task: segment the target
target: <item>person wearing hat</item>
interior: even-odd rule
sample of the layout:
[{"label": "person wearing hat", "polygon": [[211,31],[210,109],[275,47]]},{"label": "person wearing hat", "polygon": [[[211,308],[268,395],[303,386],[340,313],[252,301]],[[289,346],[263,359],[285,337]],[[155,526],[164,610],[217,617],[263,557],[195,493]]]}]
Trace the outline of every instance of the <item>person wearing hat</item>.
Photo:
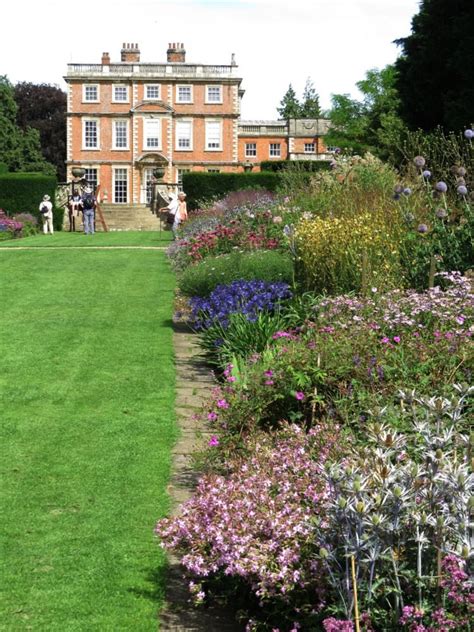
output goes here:
[{"label": "person wearing hat", "polygon": [[42,201],[39,206],[39,210],[43,221],[43,230],[44,234],[53,234],[53,215],[52,204],[50,200],[50,195],[45,194]]}]

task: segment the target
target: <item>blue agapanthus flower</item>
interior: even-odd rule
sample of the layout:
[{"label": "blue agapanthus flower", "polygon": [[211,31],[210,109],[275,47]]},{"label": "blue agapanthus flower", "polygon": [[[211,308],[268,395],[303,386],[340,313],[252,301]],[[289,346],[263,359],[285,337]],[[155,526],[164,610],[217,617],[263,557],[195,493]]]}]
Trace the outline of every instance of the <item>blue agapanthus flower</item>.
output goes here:
[{"label": "blue agapanthus flower", "polygon": [[230,315],[236,313],[243,313],[250,322],[257,319],[260,311],[273,312],[280,302],[292,296],[288,284],[280,282],[267,282],[259,280],[238,280],[228,285],[218,285],[208,298],[192,297],[190,301],[194,325],[197,330],[207,329],[216,323],[220,323],[223,327],[227,327]]}]

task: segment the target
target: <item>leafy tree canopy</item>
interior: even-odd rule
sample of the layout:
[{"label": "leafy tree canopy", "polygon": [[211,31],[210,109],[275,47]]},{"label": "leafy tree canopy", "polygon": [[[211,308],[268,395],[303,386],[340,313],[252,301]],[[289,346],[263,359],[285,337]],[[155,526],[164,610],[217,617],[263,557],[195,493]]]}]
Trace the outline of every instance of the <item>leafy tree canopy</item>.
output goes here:
[{"label": "leafy tree canopy", "polygon": [[391,158],[394,154],[394,147],[398,142],[405,126],[398,115],[399,99],[395,85],[396,75],[395,67],[389,65],[381,70],[372,69],[367,72],[365,78],[356,84],[362,95],[362,100],[353,99],[347,94],[332,94],[332,105],[329,115],[332,125],[329,133],[325,139],[327,145],[335,145],[341,148],[360,154],[370,151],[383,158]]},{"label": "leafy tree canopy", "polygon": [[6,76],[0,76],[0,162],[6,164],[10,171],[34,171],[46,173],[54,173],[54,167],[45,161],[41,152],[39,132],[31,128],[20,129],[16,121],[18,107],[14,98],[14,88]]},{"label": "leafy tree canopy", "polygon": [[39,131],[42,153],[45,159],[55,165],[60,180],[66,180],[66,169],[65,165],[66,155],[66,125],[67,97],[66,93],[56,86],[45,84],[36,84],[25,82],[20,82],[14,86],[14,97],[18,107],[17,122],[21,129],[25,130],[30,127]]}]

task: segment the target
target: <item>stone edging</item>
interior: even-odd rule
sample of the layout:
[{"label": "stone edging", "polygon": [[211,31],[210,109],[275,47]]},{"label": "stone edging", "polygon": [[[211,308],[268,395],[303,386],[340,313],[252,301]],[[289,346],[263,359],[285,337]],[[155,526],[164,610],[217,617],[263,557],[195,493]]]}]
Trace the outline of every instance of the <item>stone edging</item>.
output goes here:
[{"label": "stone edging", "polygon": [[[195,340],[195,336],[187,327],[175,326],[173,338],[176,372],[176,415],[181,434],[172,452],[173,458],[170,484],[168,488],[173,508],[173,515],[179,514],[179,505],[190,497],[198,479],[198,474],[193,467],[192,455],[196,448],[202,446],[202,439],[209,434],[192,416],[208,396],[214,382],[211,372],[204,364],[201,352]],[[196,608],[189,602],[189,592],[177,557],[170,554],[166,590],[166,606],[160,614],[160,624],[159,628],[161,632],[242,632],[242,627],[233,620],[231,615],[217,608]]]}]

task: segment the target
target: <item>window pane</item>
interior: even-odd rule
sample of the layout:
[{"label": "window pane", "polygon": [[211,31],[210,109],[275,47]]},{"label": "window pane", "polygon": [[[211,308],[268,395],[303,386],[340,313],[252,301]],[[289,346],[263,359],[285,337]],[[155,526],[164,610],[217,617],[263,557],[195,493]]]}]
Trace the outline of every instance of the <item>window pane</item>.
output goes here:
[{"label": "window pane", "polygon": [[114,203],[126,203],[128,198],[128,187],[127,170],[120,168],[114,170]]},{"label": "window pane", "polygon": [[191,102],[191,86],[178,86],[178,101],[181,102]]},{"label": "window pane", "polygon": [[146,85],[145,90],[145,98],[148,99],[159,99],[160,97],[160,86],[158,85]]},{"label": "window pane", "polygon": [[128,125],[127,121],[115,121],[115,148],[127,148],[128,144],[127,132],[128,130]]},{"label": "window pane", "polygon": [[84,93],[85,101],[97,101],[98,99],[98,87],[95,85],[87,85],[86,84]]},{"label": "window pane", "polygon": [[305,143],[304,146],[304,152],[307,153],[314,153],[315,151],[315,143]]},{"label": "window pane", "polygon": [[157,120],[151,120],[147,119],[149,120],[145,120],[144,131],[144,144],[145,148],[160,148],[160,139],[161,121]]},{"label": "window pane", "polygon": [[281,146],[280,143],[270,143],[270,150],[269,155],[273,157],[279,157],[281,154],[281,149],[280,151]]},{"label": "window pane", "polygon": [[127,101],[127,87],[125,86],[114,86],[114,100],[117,101]]},{"label": "window pane", "polygon": [[256,143],[246,143],[245,155],[248,157],[255,157],[257,154],[256,147]]},{"label": "window pane", "polygon": [[97,187],[98,183],[98,172],[97,168],[86,168],[85,171],[85,178],[88,184],[92,187],[93,191],[95,191]]},{"label": "window pane", "polygon": [[192,125],[190,121],[178,121],[176,125],[176,129],[177,147],[180,149],[191,149],[191,143]]},{"label": "window pane", "polygon": [[219,102],[222,100],[221,97],[221,87],[219,86],[208,86],[207,89],[207,101],[212,102]]},{"label": "window pane", "polygon": [[221,145],[221,126],[220,122],[207,121],[206,124],[206,145],[208,149],[219,149]]},{"label": "window pane", "polygon": [[85,144],[84,142],[86,148],[97,148],[98,142],[97,121],[92,121],[88,120],[84,122],[85,127],[84,138]]}]

